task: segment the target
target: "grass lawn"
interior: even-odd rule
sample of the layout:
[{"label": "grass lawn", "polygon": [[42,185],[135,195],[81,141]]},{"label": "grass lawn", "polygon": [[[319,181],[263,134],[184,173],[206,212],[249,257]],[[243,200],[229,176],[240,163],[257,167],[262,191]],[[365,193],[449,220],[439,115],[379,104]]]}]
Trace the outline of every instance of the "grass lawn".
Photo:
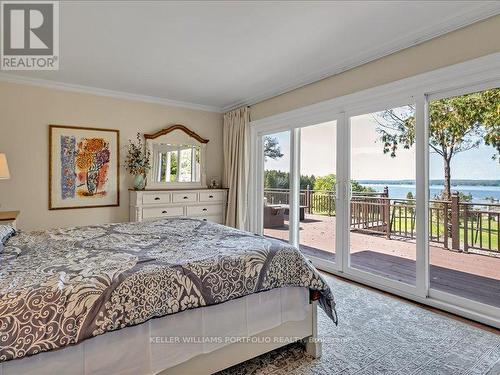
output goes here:
[{"label": "grass lawn", "polygon": [[[472,228],[468,227],[468,243],[471,244],[474,240],[474,247],[479,248],[480,241],[482,241],[482,249],[489,249],[489,241],[491,241],[491,249],[498,251],[498,222],[491,220],[491,232],[488,226],[488,221],[483,219],[482,226],[480,231],[477,230],[477,222],[469,222],[468,225],[472,224]],[[391,228],[395,232],[399,232],[400,228],[404,235],[405,227],[405,220],[408,234],[410,233],[412,226],[412,220],[410,217],[406,218],[395,218]],[[443,240],[444,226],[442,222],[438,223],[433,220],[431,227],[431,235],[436,238],[439,232],[440,240]],[[464,235],[463,220],[461,220],[461,227],[459,232],[461,245],[464,243]],[[451,234],[449,233],[448,245],[451,246]]]}]

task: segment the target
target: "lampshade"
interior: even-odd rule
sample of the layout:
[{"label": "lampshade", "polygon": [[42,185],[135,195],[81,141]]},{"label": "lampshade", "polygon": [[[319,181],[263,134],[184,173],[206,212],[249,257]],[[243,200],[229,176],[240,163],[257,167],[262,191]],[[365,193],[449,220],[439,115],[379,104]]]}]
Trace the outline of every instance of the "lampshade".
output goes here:
[{"label": "lampshade", "polygon": [[6,155],[4,153],[0,153],[0,180],[5,179],[9,179],[10,177],[9,169],[8,167]]}]

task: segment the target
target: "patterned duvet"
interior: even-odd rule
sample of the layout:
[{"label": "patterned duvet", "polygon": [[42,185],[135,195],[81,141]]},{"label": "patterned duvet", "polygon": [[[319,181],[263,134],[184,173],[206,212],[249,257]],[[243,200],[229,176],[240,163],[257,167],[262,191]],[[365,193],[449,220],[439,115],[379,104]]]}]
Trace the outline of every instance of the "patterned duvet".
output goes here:
[{"label": "patterned duvet", "polygon": [[188,309],[220,303],[253,293],[286,286],[302,286],[321,292],[320,304],[332,321],[337,322],[332,293],[324,280],[300,252],[285,243],[223,226],[193,219],[163,219],[140,223],[123,223],[19,233],[8,241],[0,257],[0,362],[6,361],[74,344],[91,337],[144,322],[152,318],[176,313]]}]

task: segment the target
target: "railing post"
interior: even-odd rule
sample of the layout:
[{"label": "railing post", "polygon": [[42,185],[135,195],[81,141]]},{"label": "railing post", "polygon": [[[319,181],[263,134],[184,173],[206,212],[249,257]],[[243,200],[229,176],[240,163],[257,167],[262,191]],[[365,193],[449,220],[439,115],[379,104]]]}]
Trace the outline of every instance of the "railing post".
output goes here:
[{"label": "railing post", "polygon": [[455,250],[460,250],[460,226],[459,219],[460,221],[459,204],[459,196],[457,192],[453,192],[451,196],[451,225],[452,249]]},{"label": "railing post", "polygon": [[[467,204],[464,204],[464,252],[468,252],[468,212],[468,208]],[[472,238],[472,242],[474,241]]]},{"label": "railing post", "polygon": [[387,197],[389,197],[389,193],[388,186],[385,186],[383,192],[383,197],[389,198]]},{"label": "railing post", "polygon": [[[391,236],[391,229],[390,210],[390,200],[388,197],[388,192],[387,194],[387,198],[384,199],[384,209],[385,213],[384,214],[386,222],[386,236],[389,240]],[[387,188],[388,187],[384,188],[384,193]]]},{"label": "railing post", "polygon": [[305,205],[307,210],[308,215],[309,214],[311,213],[311,188],[308,184],[306,187]]},{"label": "railing post", "polygon": [[[447,249],[448,249],[448,239],[449,235],[448,226],[448,202],[444,202],[443,205],[443,211],[444,213],[443,218],[444,230],[443,237],[444,248]],[[439,223],[438,221],[438,225],[439,227]]]}]

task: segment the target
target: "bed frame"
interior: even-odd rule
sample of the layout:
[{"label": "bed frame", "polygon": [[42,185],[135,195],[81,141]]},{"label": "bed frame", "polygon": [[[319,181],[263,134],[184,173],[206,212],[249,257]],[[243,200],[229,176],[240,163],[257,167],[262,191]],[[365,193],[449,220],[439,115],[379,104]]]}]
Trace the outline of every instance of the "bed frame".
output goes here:
[{"label": "bed frame", "polygon": [[288,322],[269,330],[260,333],[250,337],[261,338],[265,337],[278,338],[289,338],[285,343],[279,341],[267,343],[249,343],[241,342],[230,344],[212,352],[200,355],[180,364],[162,371],[160,375],[211,374],[223,370],[273,350],[289,344],[293,341],[297,341],[301,340],[304,343],[306,352],[311,356],[315,358],[320,358],[322,353],[322,347],[317,335],[317,306],[320,295],[318,291],[310,291],[310,306],[309,311],[305,319],[300,321]]},{"label": "bed frame", "polygon": [[[292,303],[289,307],[295,309],[295,303],[301,303],[296,307],[302,311],[298,320],[290,319],[284,320],[278,325],[250,336],[253,340],[249,340],[244,336],[235,336],[243,340],[220,347],[204,353],[200,351],[193,356],[186,356],[184,361],[175,361],[174,365],[168,367],[169,360],[164,360],[162,364],[150,362],[148,371],[141,365],[148,362],[143,362],[151,353],[147,349],[142,352],[138,349],[144,344],[143,338],[151,335],[152,326],[153,320],[146,323],[116,331],[109,335],[102,335],[70,347],[16,360],[0,363],[0,375],[9,375],[21,373],[39,375],[43,374],[66,373],[72,368],[78,373],[91,374],[108,372],[114,369],[114,373],[129,374],[155,373],[164,375],[175,374],[205,375],[220,371],[296,341],[302,341],[308,354],[316,358],[321,356],[321,344],[317,339],[317,308],[320,292],[310,291],[305,293],[301,297],[297,295],[291,296],[287,303]],[[104,362],[104,369],[97,364],[94,368],[85,366],[85,360],[96,360]],[[176,324],[171,322],[164,325],[169,320],[161,321],[164,317],[157,321],[162,329],[168,330],[168,324]],[[103,353],[111,344],[115,349],[107,354]],[[123,358],[129,358],[130,362],[121,362]],[[128,367],[137,363],[137,368]],[[236,303],[236,299],[227,303]],[[217,316],[212,313],[210,319]],[[179,349],[181,354],[183,349]]]}]

